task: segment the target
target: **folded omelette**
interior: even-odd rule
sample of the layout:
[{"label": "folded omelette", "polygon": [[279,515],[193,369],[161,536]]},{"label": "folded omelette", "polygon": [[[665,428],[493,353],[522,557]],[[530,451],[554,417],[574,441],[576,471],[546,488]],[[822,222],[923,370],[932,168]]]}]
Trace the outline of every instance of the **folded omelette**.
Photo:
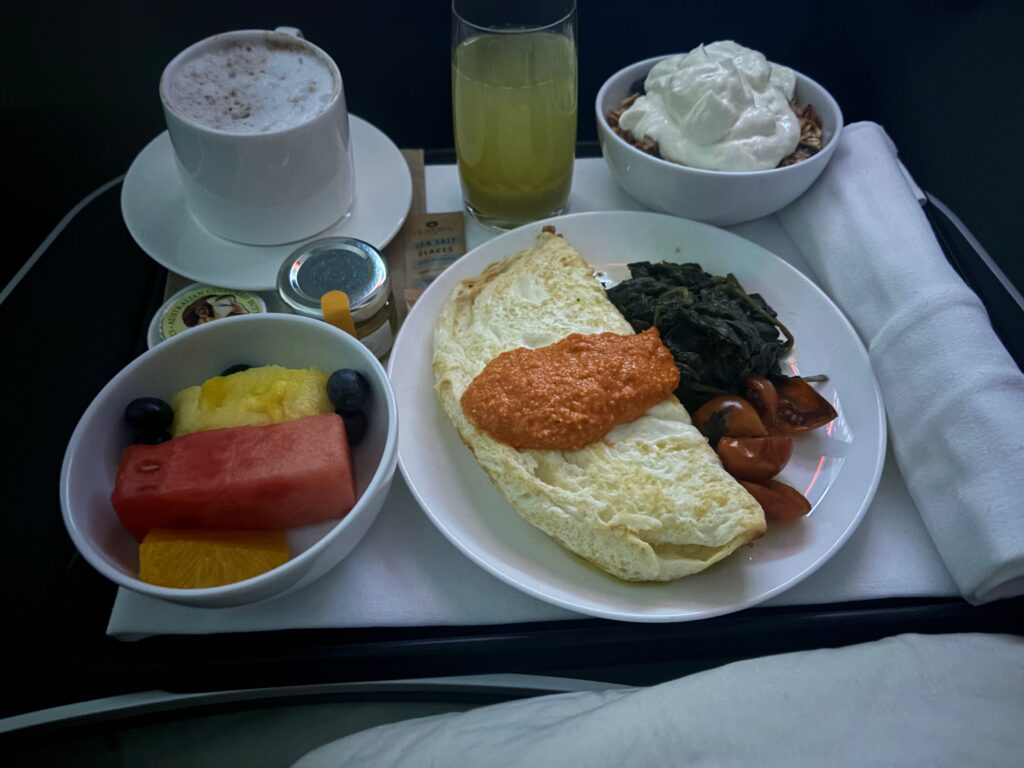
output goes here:
[{"label": "folded omelette", "polygon": [[451,293],[434,328],[433,368],[437,398],[461,437],[501,493],[522,517],[601,569],[628,581],[667,581],[702,571],[765,532],[763,509],[726,471],[677,398],[670,396],[636,420],[613,428],[603,439],[576,451],[519,450],[497,441],[479,429],[466,417],[459,400],[470,383],[499,353],[521,347],[536,348],[552,344],[573,333],[633,334],[633,329],[609,301],[586,261],[563,237],[544,230],[531,247],[489,266],[478,278],[462,281]]}]

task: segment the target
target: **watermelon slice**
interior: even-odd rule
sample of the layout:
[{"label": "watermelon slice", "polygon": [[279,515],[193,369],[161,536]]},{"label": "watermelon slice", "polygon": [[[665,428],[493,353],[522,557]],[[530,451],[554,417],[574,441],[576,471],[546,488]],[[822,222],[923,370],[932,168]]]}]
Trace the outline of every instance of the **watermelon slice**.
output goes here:
[{"label": "watermelon slice", "polygon": [[192,433],[155,445],[131,445],[122,456],[111,501],[123,525],[141,542],[150,529],[278,530],[343,517],[356,501],[349,447],[342,418],[333,412],[275,424],[217,429]]}]

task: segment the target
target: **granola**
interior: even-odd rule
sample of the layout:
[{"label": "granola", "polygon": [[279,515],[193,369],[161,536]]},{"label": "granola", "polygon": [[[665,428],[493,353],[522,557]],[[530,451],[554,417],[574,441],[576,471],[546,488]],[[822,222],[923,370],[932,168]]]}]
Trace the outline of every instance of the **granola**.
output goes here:
[{"label": "granola", "polygon": [[[790,106],[800,123],[800,139],[797,148],[789,155],[782,159],[777,167],[785,167],[809,158],[821,150],[823,146],[822,121],[811,104],[800,106],[795,101],[790,101]],[[657,142],[646,136],[636,137],[629,131],[620,127],[619,120],[622,113],[631,106],[643,93],[634,92],[620,103],[616,108],[607,112],[606,119],[614,133],[633,146],[650,155],[661,158]]]}]

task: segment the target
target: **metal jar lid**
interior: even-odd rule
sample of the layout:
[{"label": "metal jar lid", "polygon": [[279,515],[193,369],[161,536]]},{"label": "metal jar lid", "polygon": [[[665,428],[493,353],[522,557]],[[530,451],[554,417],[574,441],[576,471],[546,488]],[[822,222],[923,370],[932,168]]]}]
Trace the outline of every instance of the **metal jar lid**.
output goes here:
[{"label": "metal jar lid", "polygon": [[353,319],[357,324],[370,318],[386,304],[390,291],[390,277],[383,258],[378,250],[366,242],[354,238],[332,237],[309,242],[294,251],[282,265],[278,273],[277,286],[282,300],[299,314],[322,318],[321,297],[330,290],[341,290],[347,294]]}]

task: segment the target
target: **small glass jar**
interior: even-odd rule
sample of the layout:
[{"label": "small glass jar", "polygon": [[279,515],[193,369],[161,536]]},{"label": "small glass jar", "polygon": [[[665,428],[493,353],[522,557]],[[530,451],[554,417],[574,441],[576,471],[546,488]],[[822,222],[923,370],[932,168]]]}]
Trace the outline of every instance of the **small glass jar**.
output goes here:
[{"label": "small glass jar", "polygon": [[340,290],[347,294],[357,338],[380,359],[386,356],[392,347],[398,324],[397,308],[392,291],[388,268],[380,252],[368,243],[354,238],[332,237],[309,242],[294,251],[282,265],[278,273],[277,286],[280,297],[285,306],[296,314],[322,319],[321,298],[328,291]]}]

